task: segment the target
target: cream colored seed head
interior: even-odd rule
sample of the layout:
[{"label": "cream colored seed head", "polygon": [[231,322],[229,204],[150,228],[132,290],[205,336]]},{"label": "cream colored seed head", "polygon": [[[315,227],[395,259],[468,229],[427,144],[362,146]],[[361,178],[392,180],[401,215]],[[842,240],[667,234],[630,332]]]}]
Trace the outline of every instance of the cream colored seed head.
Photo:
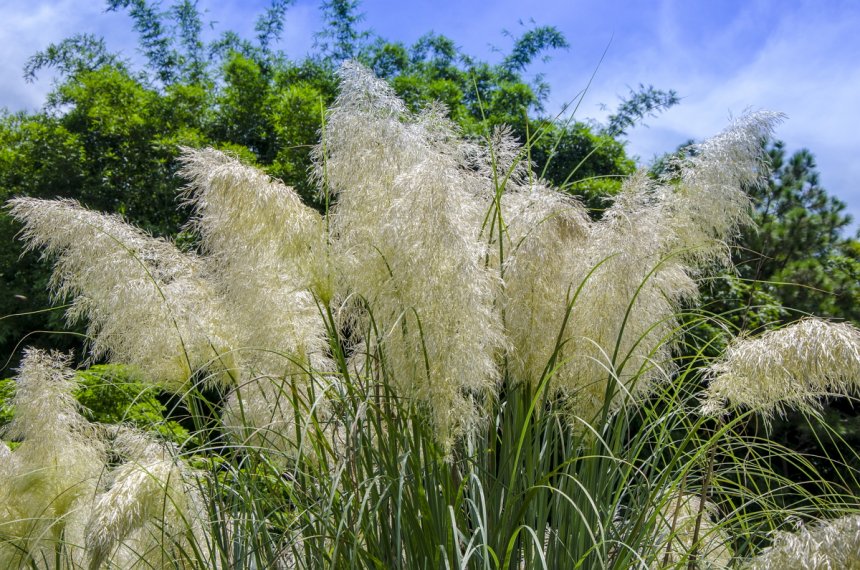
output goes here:
[{"label": "cream colored seed head", "polygon": [[[337,199],[330,220],[340,253],[340,274],[345,294],[366,303],[378,327],[379,337],[366,339],[371,352],[378,342],[384,348],[391,375],[400,390],[427,406],[442,441],[450,443],[455,435],[481,419],[472,395],[493,395],[498,377],[495,355],[503,343],[499,316],[493,305],[499,278],[484,264],[486,245],[478,238],[483,210],[474,185],[474,172],[467,166],[472,152],[461,143],[457,131],[439,108],[431,108],[416,117],[409,113],[388,85],[357,64],[346,64],[341,70],[341,93],[329,114],[322,143],[315,152],[318,178]],[[356,330],[364,331],[367,313],[358,305],[344,317],[356,323]]]},{"label": "cream colored seed head", "polygon": [[40,200],[29,198],[17,198],[10,201],[12,215],[25,225],[23,236],[30,248],[41,247],[45,256],[56,256],[52,285],[58,298],[71,297],[74,303],[66,315],[73,322],[85,317],[89,322],[90,349],[94,358],[107,357],[113,361],[135,366],[142,376],[171,390],[181,391],[193,372],[208,365],[221,366],[220,354],[228,351],[229,341],[224,333],[214,293],[204,276],[205,269],[198,257],[179,251],[172,243],[150,236],[116,216],[89,211],[73,200]]},{"label": "cream colored seed head", "polygon": [[756,557],[748,561],[742,568],[751,570],[860,570],[860,515],[851,515],[801,528],[796,532],[779,532],[775,535],[773,544]]},{"label": "cream colored seed head", "polygon": [[125,461],[108,475],[107,488],[96,497],[86,529],[86,545],[89,558],[89,567],[94,570],[108,563],[130,568],[172,568],[179,550],[189,551],[193,540],[205,555],[206,508],[199,491],[197,479],[200,475],[187,468],[177,456],[176,451],[145,433],[127,428],[119,428],[115,433],[112,451],[122,456]]},{"label": "cream colored seed head", "polygon": [[709,414],[720,413],[735,407],[744,407],[760,412],[767,418],[775,414],[783,414],[787,409],[814,410],[820,406],[820,398],[829,395],[856,395],[860,386],[860,330],[847,323],[837,323],[810,318],[754,338],[738,338],[730,345],[723,356],[708,369],[709,383],[702,406],[703,412]]},{"label": "cream colored seed head", "polygon": [[[15,452],[0,460],[0,534],[4,535],[0,547],[0,567],[17,567],[26,565],[27,555],[38,560],[47,555],[50,560],[61,537],[73,544],[80,544],[88,502],[94,493],[106,461],[104,448],[92,427],[80,413],[72,392],[76,385],[73,372],[68,366],[68,357],[55,352],[29,349],[24,352],[22,363],[18,371],[16,391],[12,401],[16,414],[2,435],[21,441]],[[68,555],[75,562],[82,550],[71,548]]]},{"label": "cream colored seed head", "polygon": [[648,552],[655,554],[655,561],[650,567],[655,570],[666,568],[686,567],[693,556],[698,568],[705,570],[721,570],[729,568],[733,557],[728,534],[714,519],[717,514],[716,506],[709,502],[702,506],[700,497],[692,494],[676,494],[669,497],[653,515],[657,517],[656,532],[653,549]]},{"label": "cream colored seed head", "polygon": [[323,219],[317,212],[303,204],[294,190],[227,155],[213,149],[198,150],[184,149],[182,173],[190,183],[186,191],[188,202],[196,209],[192,226],[200,236],[205,255],[203,261],[209,269],[213,286],[220,296],[235,343],[234,358],[246,378],[261,374],[279,376],[300,374],[311,366],[317,371],[332,368],[324,353],[327,348],[324,325],[317,302],[331,299],[334,293]]}]

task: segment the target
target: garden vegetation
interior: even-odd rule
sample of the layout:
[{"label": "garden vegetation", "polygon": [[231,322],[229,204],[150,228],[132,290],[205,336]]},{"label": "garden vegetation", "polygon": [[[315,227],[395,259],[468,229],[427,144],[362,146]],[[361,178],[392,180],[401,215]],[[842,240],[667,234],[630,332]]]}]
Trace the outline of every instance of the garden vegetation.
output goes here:
[{"label": "garden vegetation", "polygon": [[[3,433],[16,447],[0,446],[0,565],[11,568],[354,568],[407,569],[848,568],[859,563],[855,451],[811,459],[756,434],[751,424],[797,407],[815,423],[816,404],[823,395],[856,395],[860,331],[848,324],[810,318],[754,338],[738,338],[713,357],[713,337],[695,337],[701,325],[730,328],[718,315],[696,309],[699,281],[731,265],[729,244],[752,219],[747,190],[768,180],[763,144],[781,117],[768,111],[749,114],[670,163],[661,177],[633,173],[597,221],[570,194],[555,189],[535,173],[529,151],[545,133],[538,129],[520,143],[502,126],[485,137],[465,136],[439,103],[415,112],[367,68],[348,61],[339,70],[339,94],[325,115],[312,157],[311,179],[323,213],[303,203],[297,191],[228,153],[210,148],[182,150],[183,198],[192,215],[186,228],[197,247],[182,247],[132,226],[119,215],[95,212],[70,199],[13,198],[8,205],[27,245],[53,260],[52,291],[69,302],[67,318],[86,322],[90,359],[122,364],[136,383],[172,393],[189,429],[167,438],[136,426],[89,421],[72,395],[78,379],[64,354],[30,348],[18,368],[12,421]],[[785,476],[771,465],[777,456],[804,476]],[[841,481],[824,480],[818,471],[823,463],[838,470]]]}]

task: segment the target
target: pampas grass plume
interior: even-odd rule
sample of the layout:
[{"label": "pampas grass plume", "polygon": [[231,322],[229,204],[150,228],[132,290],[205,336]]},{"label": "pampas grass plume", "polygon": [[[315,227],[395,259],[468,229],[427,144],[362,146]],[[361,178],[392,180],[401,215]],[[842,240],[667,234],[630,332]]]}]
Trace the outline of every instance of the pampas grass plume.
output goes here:
[{"label": "pampas grass plume", "polygon": [[717,512],[716,506],[707,501],[703,507],[700,496],[689,494],[675,494],[662,504],[655,514],[658,518],[656,528],[657,534],[654,548],[651,552],[656,553],[656,561],[651,565],[652,569],[675,568],[682,564],[684,568],[693,555],[698,568],[702,570],[718,570],[729,568],[733,557],[728,532],[713,520]]},{"label": "pampas grass plume", "polygon": [[[23,562],[25,554],[39,558],[45,553],[53,551],[62,540],[80,546],[86,514],[85,502],[94,492],[106,461],[104,448],[94,429],[81,414],[72,394],[75,384],[73,371],[68,367],[68,357],[58,353],[28,348],[18,371],[16,392],[12,402],[17,413],[2,435],[22,442],[15,451],[0,458],[2,478],[0,482],[0,533],[5,539],[0,546],[0,566],[12,568]],[[72,551],[69,556],[76,557],[81,551]]]},{"label": "pampas grass plume", "polygon": [[738,338],[728,348],[723,356],[708,369],[709,383],[701,409],[707,414],[721,413],[731,408],[742,407],[757,411],[768,417],[793,409],[813,411],[820,407],[820,398],[833,395],[856,395],[860,388],[860,330],[848,323],[836,323],[820,319],[808,318],[780,329],[767,332],[756,338]]},{"label": "pampas grass plume", "polygon": [[338,244],[343,293],[357,302],[342,313],[360,333],[369,331],[368,311],[372,316],[379,332],[364,339],[370,353],[382,348],[394,383],[403,394],[413,397],[426,406],[442,441],[450,444],[459,433],[481,421],[481,412],[472,397],[493,397],[499,377],[495,357],[503,343],[500,319],[493,305],[499,283],[496,275],[485,264],[486,244],[479,239],[483,208],[468,165],[472,153],[461,142],[455,128],[435,106],[416,116],[408,112],[391,87],[361,66],[347,62],[340,71],[341,92],[329,114],[322,144],[315,150],[317,177],[337,199],[331,215],[332,232]]},{"label": "pampas grass plume", "polygon": [[777,532],[773,544],[742,567],[748,570],[854,570],[860,568],[860,515],[851,515],[802,528],[795,532]]},{"label": "pampas grass plume", "polygon": [[230,343],[222,332],[213,291],[204,278],[204,269],[198,257],[180,252],[171,242],[150,236],[116,216],[90,211],[72,200],[42,200],[30,198],[17,198],[9,201],[12,216],[24,224],[23,237],[31,249],[41,247],[44,256],[56,257],[52,285],[57,298],[72,297],[74,303],[67,313],[69,320],[87,319],[91,353],[94,358],[104,357],[136,367],[142,376],[173,391],[180,391],[194,371],[208,365],[221,363],[220,354],[229,352]]},{"label": "pampas grass plume", "polygon": [[86,529],[86,542],[90,570],[96,570],[116,556],[112,563],[124,568],[173,568],[180,561],[183,549],[185,557],[191,554],[191,541],[195,541],[198,547],[205,547],[206,510],[196,482],[197,475],[187,468],[177,456],[175,450],[144,433],[128,428],[121,428],[116,431],[112,449],[126,460],[109,474],[107,488],[96,497]]}]

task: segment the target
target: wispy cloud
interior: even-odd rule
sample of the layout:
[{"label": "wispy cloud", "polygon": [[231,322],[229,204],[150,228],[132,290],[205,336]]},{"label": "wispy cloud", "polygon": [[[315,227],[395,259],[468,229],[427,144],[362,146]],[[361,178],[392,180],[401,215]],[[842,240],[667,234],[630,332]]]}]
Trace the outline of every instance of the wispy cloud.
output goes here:
[{"label": "wispy cloud", "polygon": [[790,150],[806,147],[815,152],[822,175],[822,184],[845,202],[856,219],[860,219],[860,189],[855,182],[860,175],[856,129],[860,123],[857,96],[860,91],[860,8],[845,2],[792,3],[791,10],[776,2],[755,2],[736,6],[720,3],[720,13],[696,13],[702,6],[665,0],[652,21],[654,42],[634,46],[619,33],[590,96],[586,113],[595,109],[594,101],[615,105],[618,95],[639,82],[677,90],[683,102],[657,119],[647,121],[651,128],[636,128],[629,137],[629,150],[646,161],[690,139],[700,139],[721,129],[729,118],[750,109],[765,108],[785,112],[789,119],[777,130],[777,136],[787,141]]},{"label": "wispy cloud", "polygon": [[53,42],[57,42],[76,33],[90,32],[105,36],[114,50],[121,51],[127,57],[134,53],[135,40],[129,36],[130,28],[124,16],[105,12],[102,2],[74,0],[37,1],[8,3],[0,9],[3,23],[0,27],[0,45],[4,46],[0,53],[0,106],[13,110],[25,109],[33,110],[41,106],[50,90],[53,75],[50,71],[40,72],[38,82],[27,84],[23,77],[23,69],[29,57]]}]

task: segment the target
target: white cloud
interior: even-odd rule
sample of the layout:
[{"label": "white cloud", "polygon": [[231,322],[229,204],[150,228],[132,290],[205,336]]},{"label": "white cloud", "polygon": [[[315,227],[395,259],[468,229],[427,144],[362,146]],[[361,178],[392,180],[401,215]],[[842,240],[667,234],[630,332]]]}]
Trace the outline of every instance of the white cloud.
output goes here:
[{"label": "white cloud", "polygon": [[722,130],[730,116],[742,114],[746,109],[766,108],[785,112],[789,117],[776,134],[787,142],[790,151],[806,146],[817,156],[823,186],[848,204],[854,218],[860,220],[860,161],[855,160],[858,150],[856,133],[860,118],[857,96],[860,91],[860,10],[845,2],[793,3],[792,8],[773,1],[739,5],[734,13],[727,7],[722,22],[697,21],[684,14],[677,1],[664,1],[657,20],[641,19],[642,24],[653,26],[655,41],[648,45],[632,46],[619,41],[617,54],[611,55],[589,99],[615,105],[616,96],[640,81],[677,90],[683,102],[657,119],[647,121],[652,128],[634,128],[629,138],[629,149],[646,161],[691,138],[700,139]]},{"label": "white cloud", "polygon": [[23,68],[28,58],[49,45],[77,33],[93,33],[106,36],[112,49],[123,51],[126,56],[133,55],[134,39],[129,36],[130,28],[124,16],[117,14],[105,14],[102,2],[83,2],[79,0],[36,0],[29,2],[15,2],[0,8],[0,15],[3,19],[3,24],[0,28],[0,45],[4,45],[0,57],[0,77],[4,78],[0,86],[0,107],[4,106],[12,110],[27,109],[32,110],[41,106],[51,86],[52,73],[46,70],[40,73],[35,83],[27,84],[23,77]]}]

